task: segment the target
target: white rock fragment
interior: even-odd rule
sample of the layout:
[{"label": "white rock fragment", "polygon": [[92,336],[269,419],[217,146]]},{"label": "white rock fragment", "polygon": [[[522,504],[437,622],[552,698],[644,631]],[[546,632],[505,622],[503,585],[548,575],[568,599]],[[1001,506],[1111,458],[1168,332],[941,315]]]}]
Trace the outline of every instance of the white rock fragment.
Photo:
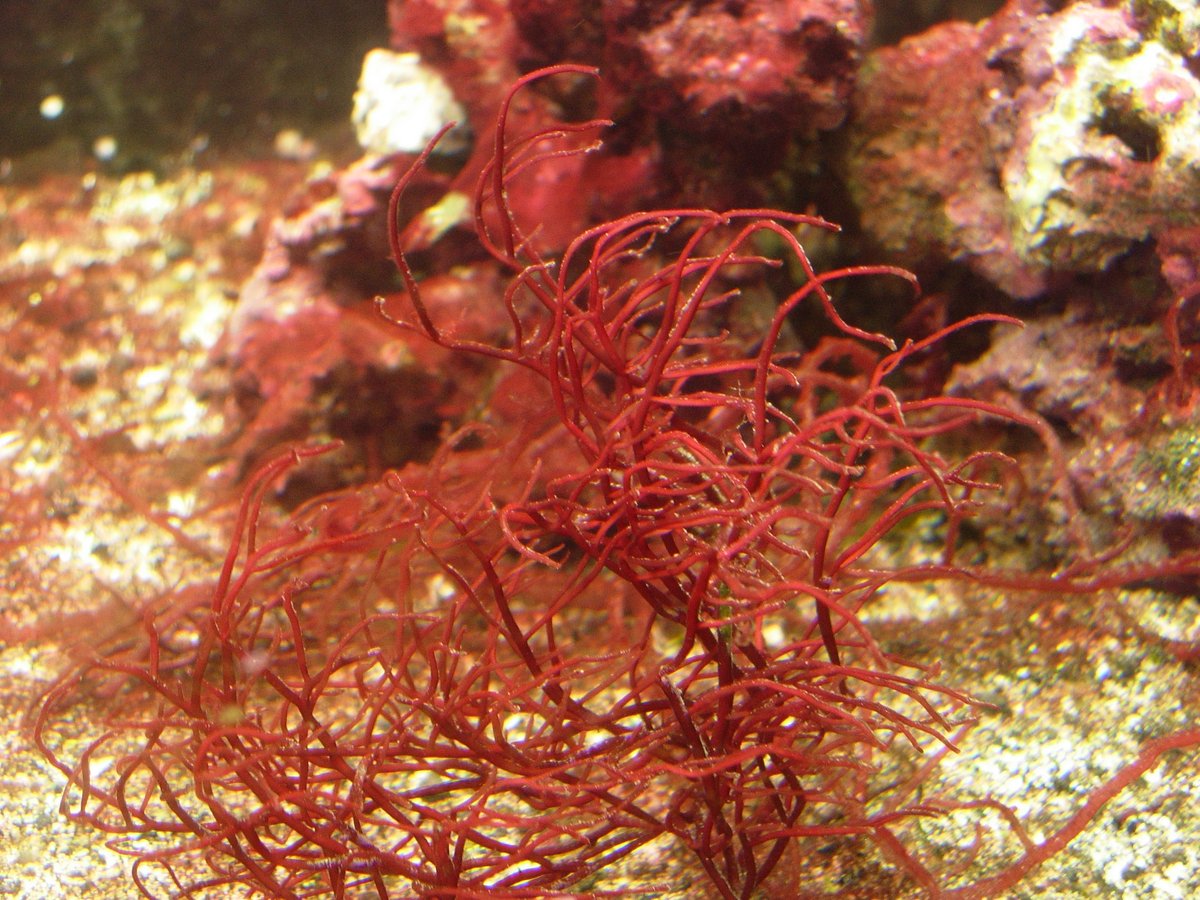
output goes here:
[{"label": "white rock fragment", "polygon": [[435,70],[423,64],[417,53],[398,53],[383,49],[374,49],[366,55],[355,96],[352,116],[360,146],[367,152],[382,155],[419,152],[440,129],[449,122],[461,123],[438,145],[438,153],[458,152],[467,145],[466,112],[454,97],[448,84]]}]

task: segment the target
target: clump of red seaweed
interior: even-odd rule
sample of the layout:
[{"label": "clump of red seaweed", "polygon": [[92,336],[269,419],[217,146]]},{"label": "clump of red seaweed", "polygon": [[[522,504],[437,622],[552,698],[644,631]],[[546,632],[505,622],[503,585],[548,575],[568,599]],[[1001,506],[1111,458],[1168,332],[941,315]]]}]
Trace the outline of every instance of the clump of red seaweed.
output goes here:
[{"label": "clump of red seaweed", "polygon": [[[318,498],[269,536],[259,532],[260,511],[273,482],[323,448],[298,448],[261,467],[246,489],[228,556],[210,596],[145,612],[141,635],[105,647],[50,691],[35,721],[37,746],[66,777],[65,813],[112,836],[112,847],[135,858],[134,879],[146,897],[164,883],[184,897],[235,884],[266,897],[539,897],[579,892],[588,877],[663,837],[690,851],[719,897],[751,898],[797,840],[861,833],[934,895],[939,881],[900,843],[891,823],[940,810],[912,803],[912,785],[878,793],[870,774],[896,744],[950,747],[970,718],[971,700],[883,650],[858,613],[884,586],[897,581],[971,580],[1021,589],[1098,590],[1145,574],[1081,564],[1052,576],[980,572],[955,559],[961,524],[991,497],[1001,500],[1018,474],[1011,458],[989,450],[951,460],[931,447],[983,418],[1040,429],[1032,417],[998,404],[955,396],[909,397],[896,386],[904,363],[962,327],[1011,319],[981,315],[901,347],[843,321],[829,292],[858,277],[914,278],[893,267],[855,267],[817,274],[795,235],[797,227],[833,228],[820,218],[777,211],[677,209],[635,213],[586,231],[548,260],[509,211],[507,195],[538,162],[585,149],[600,120],[509,138],[503,105],[493,156],[475,191],[475,222],[482,244],[512,278],[504,298],[511,334],[502,346],[463,339],[424,306],[395,217],[396,202],[425,156],[398,183],[392,206],[392,247],[407,288],[410,318],[379,304],[398,326],[457,353],[479,354],[515,366],[507,386],[526,395],[528,417],[485,416],[448,437],[433,461],[390,473],[376,485]],[[1058,833],[992,880],[957,893],[980,897],[1006,888],[1072,838],[1107,799],[1169,749],[1200,744],[1198,732],[1155,742]],[[754,347],[724,327],[739,285],[776,276],[785,265],[801,276]],[[882,568],[872,552],[918,519],[942,536],[929,561]],[[780,336],[800,304],[819,306],[831,333],[808,349],[789,349]],[[112,709],[104,734],[80,745],[63,713],[86,696]],[[536,78],[589,70],[561,65],[522,78],[507,99]],[[212,871],[196,881],[180,863],[198,857]]]}]

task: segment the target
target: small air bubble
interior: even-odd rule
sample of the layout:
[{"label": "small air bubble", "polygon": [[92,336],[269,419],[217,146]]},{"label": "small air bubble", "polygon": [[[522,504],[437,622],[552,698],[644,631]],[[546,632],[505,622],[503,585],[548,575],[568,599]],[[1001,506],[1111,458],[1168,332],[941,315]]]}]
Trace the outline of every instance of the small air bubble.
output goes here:
[{"label": "small air bubble", "polygon": [[109,162],[115,158],[118,150],[118,144],[116,139],[110,135],[104,135],[96,139],[93,143],[92,148],[93,154],[100,162]]},{"label": "small air bubble", "polygon": [[48,120],[54,120],[60,117],[65,109],[65,102],[62,96],[57,94],[50,94],[43,98],[39,106],[39,111],[42,117]]}]

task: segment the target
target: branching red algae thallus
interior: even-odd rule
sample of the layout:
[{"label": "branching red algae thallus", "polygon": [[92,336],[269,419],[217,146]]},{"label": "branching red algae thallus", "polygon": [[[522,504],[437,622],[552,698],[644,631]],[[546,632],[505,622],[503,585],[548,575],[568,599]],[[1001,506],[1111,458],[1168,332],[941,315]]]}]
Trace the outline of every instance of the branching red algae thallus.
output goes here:
[{"label": "branching red algae thallus", "polygon": [[[1049,839],[1036,845],[1010,815],[1026,850],[1021,860],[973,885],[943,889],[943,875],[904,845],[897,823],[946,809],[913,802],[914,783],[879,793],[869,776],[899,745],[951,749],[970,723],[974,702],[921,668],[887,654],[859,613],[888,583],[949,580],[1031,591],[1091,592],[1163,572],[1196,572],[1196,557],[1136,567],[1088,557],[1056,574],[980,570],[956,559],[961,525],[986,504],[1002,503],[1018,464],[990,448],[949,460],[935,446],[985,419],[1044,433],[1040,420],[1010,407],[959,396],[910,397],[893,385],[904,363],[963,327],[1018,324],[1003,316],[978,316],[899,347],[842,319],[830,291],[860,278],[916,279],[886,265],[816,272],[795,235],[797,227],[835,228],[817,217],[770,210],[672,209],[634,213],[583,232],[556,259],[544,258],[506,203],[528,168],[589,149],[603,121],[559,126],[512,139],[506,132],[507,103],[533,80],[592,71],[564,64],[521,78],[498,115],[494,155],[475,191],[475,226],[485,249],[511,273],[506,344],[465,341],[425,307],[395,214],[398,197],[429,151],[400,180],[392,201],[391,240],[412,317],[383,300],[379,307],[397,327],[449,349],[519,367],[547,413],[526,422],[480,420],[449,436],[433,461],[306,505],[278,532],[258,533],[259,510],[272,483],[322,448],[298,448],[261,467],[247,487],[228,556],[206,605],[143,619],[144,640],[103,649],[50,690],[34,722],[37,746],[67,779],[63,812],[110,835],[112,847],[135,858],[133,879],[146,897],[164,883],[184,897],[238,885],[266,897],[414,896],[437,898],[568,896],[647,843],[666,839],[690,854],[717,897],[751,898],[796,843],[860,834],[932,896],[985,897],[1005,891],[1076,836],[1108,800],[1171,751],[1200,745],[1194,729],[1152,741]],[[785,256],[799,275],[757,346],[745,346],[721,325],[740,283],[778,279]],[[873,551],[916,520],[938,523],[940,558],[881,569]],[[73,752],[61,724],[70,705],[89,695],[115,697],[105,732]],[[786,349],[780,334],[799,307],[816,306],[832,333],[807,350]],[[178,863],[200,857],[211,876],[185,884]]]}]

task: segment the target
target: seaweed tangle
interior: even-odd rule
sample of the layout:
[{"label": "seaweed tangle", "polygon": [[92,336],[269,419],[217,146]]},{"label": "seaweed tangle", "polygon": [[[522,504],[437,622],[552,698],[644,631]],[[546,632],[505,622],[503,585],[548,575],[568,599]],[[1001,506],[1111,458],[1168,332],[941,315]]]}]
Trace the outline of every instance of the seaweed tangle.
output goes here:
[{"label": "seaweed tangle", "polygon": [[[880,265],[817,273],[796,237],[798,228],[834,229],[820,218],[771,210],[674,209],[634,213],[580,233],[557,258],[545,258],[507,206],[531,167],[592,148],[601,120],[509,137],[507,105],[531,80],[589,69],[558,65],[518,81],[498,117],[494,155],[474,191],[475,230],[491,257],[510,272],[505,342],[471,341],[425,306],[395,209],[429,151],[398,182],[391,207],[392,250],[406,287],[407,314],[381,299],[380,310],[406,334],[508,366],[502,389],[521,393],[527,416],[485,413],[446,438],[436,457],[365,486],[312,500],[279,529],[259,528],[270,487],[324,447],[295,448],[259,468],[245,490],[226,560],[212,588],[145,611],[139,633],[105,645],[50,689],[34,720],[36,745],[66,778],[63,813],[108,835],[111,847],[133,858],[133,879],[143,895],[201,896],[236,886],[266,898],[594,896],[595,876],[651,842],[691,854],[715,896],[750,899],[795,844],[860,834],[931,895],[943,894],[938,875],[904,847],[895,823],[946,808],[913,800],[923,772],[880,791],[873,774],[901,743],[936,757],[969,729],[975,703],[927,670],[885,653],[859,613],[888,583],[960,580],[1025,590],[1094,591],[1146,574],[1087,561],[1048,575],[981,571],[956,559],[962,524],[986,504],[1004,504],[1021,477],[1015,461],[989,449],[952,459],[933,449],[985,418],[1042,432],[1041,422],[1011,407],[958,396],[909,397],[897,387],[906,363],[961,328],[1014,321],[981,315],[901,346],[843,320],[833,294],[866,277],[916,282],[908,272]],[[947,894],[984,897],[1009,887],[1081,830],[1105,801],[1168,750],[1200,744],[1200,733],[1159,740],[1044,844],[1024,839],[1025,857],[988,881]],[[741,286],[790,279],[753,346],[725,326]],[[940,536],[922,561],[885,565],[880,548],[916,522]],[[830,328],[811,348],[784,339],[789,319],[801,305],[816,308]],[[82,736],[69,713],[83,699],[107,711],[103,733]]]}]

